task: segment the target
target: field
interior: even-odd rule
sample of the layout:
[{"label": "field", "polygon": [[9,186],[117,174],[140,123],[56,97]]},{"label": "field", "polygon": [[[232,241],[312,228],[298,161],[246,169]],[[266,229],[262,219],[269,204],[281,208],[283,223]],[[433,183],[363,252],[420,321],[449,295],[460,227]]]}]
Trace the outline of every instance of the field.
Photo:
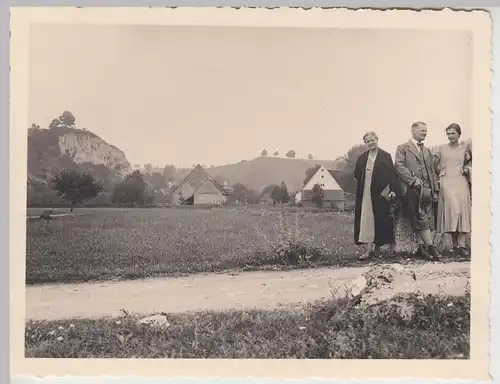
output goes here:
[{"label": "field", "polygon": [[[25,343],[26,357],[47,358],[235,358],[382,359],[420,359],[469,359],[470,296],[458,297],[410,295],[406,297],[397,297],[393,301],[364,309],[349,307],[349,301],[345,299],[332,300],[306,305],[295,310],[277,309],[273,311],[254,310],[217,312],[213,311],[167,315],[168,324],[164,327],[139,324],[135,315],[125,314],[119,318],[85,319],[27,322],[25,332]],[[401,302],[412,309],[411,315],[406,315],[399,310]]]},{"label": "field", "polygon": [[[359,249],[352,241],[353,217],[351,213],[317,212],[283,212],[278,209],[256,207],[249,209],[238,208],[200,209],[185,208],[153,209],[87,209],[75,210],[82,215],[61,217],[48,221],[33,219],[27,219],[26,284],[57,282],[78,282],[96,280],[131,279],[164,275],[176,276],[185,274],[226,271],[232,269],[245,270],[306,267],[359,265],[358,256]],[[42,210],[30,210],[27,215],[38,215]]]},{"label": "field", "polygon": [[[437,284],[439,289],[435,293],[399,295],[399,285],[393,285],[396,296],[363,309],[349,299],[333,295],[327,300],[331,276],[338,287],[358,276],[362,268],[330,269],[321,266],[355,266],[388,262],[415,263],[407,255],[362,262],[357,259],[359,250],[352,240],[353,217],[351,213],[309,212],[295,208],[282,210],[269,207],[207,209],[183,208],[147,209],[76,209],[77,216],[63,216],[51,220],[27,219],[26,280],[31,285],[27,291],[27,321],[25,331],[25,357],[131,358],[386,358],[469,358],[470,296],[463,291],[470,275],[465,262],[434,265],[420,264],[419,278],[428,289]],[[168,326],[141,325],[137,322],[152,309],[167,316]],[[146,277],[192,275],[199,277],[126,281]],[[54,283],[76,283],[85,281],[91,283],[39,288],[33,284]],[[261,270],[289,270],[298,268],[319,268],[282,272],[237,272]],[[124,280],[114,284],[92,284],[96,280]],[[175,292],[183,298],[176,305],[168,292]],[[44,209],[30,209],[27,216],[38,216]],[[265,308],[255,305],[256,299],[269,303]],[[234,270],[235,274],[204,274]],[[84,318],[73,318],[84,307]],[[411,309],[409,313],[400,311],[402,307]],[[116,310],[123,310],[122,316],[116,316]]]},{"label": "field", "polygon": [[93,210],[79,216],[68,216],[54,219],[48,222],[41,220],[27,220],[27,243],[26,276],[28,283],[60,282],[94,280],[104,280],[118,278],[137,278],[164,274],[171,275],[205,272],[214,272],[237,268],[244,269],[297,262],[286,255],[279,257],[290,250],[285,248],[293,241],[305,249],[296,251],[298,256],[310,256],[316,264],[330,264],[352,258],[357,251],[351,240],[352,216],[345,214],[326,213],[322,214],[282,215],[277,211],[268,210],[194,209],[170,209]]}]

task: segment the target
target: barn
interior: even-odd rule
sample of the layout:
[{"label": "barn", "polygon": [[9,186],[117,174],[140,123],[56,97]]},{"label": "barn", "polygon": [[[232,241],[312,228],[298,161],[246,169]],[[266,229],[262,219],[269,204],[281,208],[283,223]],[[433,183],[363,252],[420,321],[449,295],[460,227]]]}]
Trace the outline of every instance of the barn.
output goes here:
[{"label": "barn", "polygon": [[313,204],[312,199],[312,190],[316,183],[320,185],[324,192],[323,205],[326,207],[336,208],[342,211],[344,210],[345,200],[345,194],[339,183],[340,179],[340,172],[327,169],[326,167],[317,165],[315,170],[307,180],[306,178],[304,185],[301,190],[299,190],[295,196],[295,202],[303,204]]},{"label": "barn", "polygon": [[186,177],[182,182],[177,185],[172,191],[172,202],[175,204],[179,204],[183,203],[189,205],[221,205],[226,203],[228,194],[211,176],[199,163]]}]

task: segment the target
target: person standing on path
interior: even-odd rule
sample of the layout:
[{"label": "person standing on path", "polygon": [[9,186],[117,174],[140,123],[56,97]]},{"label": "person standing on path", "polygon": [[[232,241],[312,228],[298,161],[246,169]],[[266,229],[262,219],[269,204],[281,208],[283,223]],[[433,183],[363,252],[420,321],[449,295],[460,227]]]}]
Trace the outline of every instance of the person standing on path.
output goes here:
[{"label": "person standing on path", "polygon": [[395,166],[398,176],[401,181],[401,199],[405,216],[409,221],[413,231],[417,233],[423,242],[419,247],[419,253],[428,260],[435,260],[441,257],[439,252],[433,241],[432,231],[435,227],[435,206],[439,192],[439,188],[432,155],[429,149],[423,143],[427,135],[427,125],[423,122],[414,122],[411,127],[412,138],[407,142],[397,147],[395,158]]},{"label": "person standing on path", "polygon": [[397,185],[396,178],[396,171],[390,154],[378,147],[378,135],[374,132],[368,132],[363,136],[363,140],[368,149],[357,159],[354,171],[354,176],[357,182],[355,204],[354,238],[357,245],[367,245],[366,251],[359,259],[365,259],[372,256],[380,256],[380,246],[394,243],[393,219],[390,213],[390,200],[395,196],[394,189]]},{"label": "person standing on path", "polygon": [[452,251],[460,256],[466,257],[470,256],[466,246],[467,235],[471,232],[471,198],[470,189],[467,177],[470,171],[471,165],[471,156],[465,144],[460,144],[459,139],[462,133],[461,128],[458,124],[454,123],[447,127],[445,131],[449,141],[449,143],[440,146],[436,152],[434,164],[439,177],[440,189],[437,212],[437,226],[436,231],[442,233],[450,233],[453,241],[453,246]]}]

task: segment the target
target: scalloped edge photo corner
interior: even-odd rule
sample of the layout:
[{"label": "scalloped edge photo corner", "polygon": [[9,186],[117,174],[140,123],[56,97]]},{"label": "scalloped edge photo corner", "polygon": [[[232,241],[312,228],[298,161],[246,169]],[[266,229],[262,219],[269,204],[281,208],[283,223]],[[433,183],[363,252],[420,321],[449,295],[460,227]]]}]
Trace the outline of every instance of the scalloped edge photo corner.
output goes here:
[{"label": "scalloped edge photo corner", "polygon": [[[17,384],[43,379],[44,383],[50,378],[78,380],[84,377],[100,376],[104,380],[114,381],[122,376],[145,379],[164,378],[186,380],[212,379],[299,380],[321,380],[330,379],[355,381],[373,379],[421,379],[490,381],[490,301],[491,209],[490,205],[492,137],[491,89],[492,73],[492,22],[490,13],[486,10],[422,9],[375,8],[297,7],[110,7],[11,7],[11,85],[10,134],[11,146],[10,221],[11,283],[10,330],[11,374]],[[474,234],[472,244],[477,256],[471,260],[471,296],[472,300],[471,341],[471,358],[467,360],[300,360],[158,359],[32,359],[24,357],[24,344],[25,262],[20,255],[25,255],[25,228],[26,134],[20,127],[28,126],[28,78],[30,26],[39,23],[91,24],[120,24],[178,26],[220,26],[269,28],[393,29],[436,30],[467,30],[473,35],[473,62],[471,86],[471,120],[475,128],[473,135],[478,155],[475,159],[475,181],[484,187],[474,189],[476,199],[472,209]]]}]

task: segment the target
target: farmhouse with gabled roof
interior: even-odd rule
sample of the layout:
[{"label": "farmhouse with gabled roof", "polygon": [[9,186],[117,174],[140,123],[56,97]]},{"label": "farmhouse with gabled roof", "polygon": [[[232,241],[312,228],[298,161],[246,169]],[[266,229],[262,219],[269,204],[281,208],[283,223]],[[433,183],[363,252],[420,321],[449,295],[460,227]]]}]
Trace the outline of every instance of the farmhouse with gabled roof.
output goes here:
[{"label": "farmhouse with gabled roof", "polygon": [[211,176],[199,163],[186,177],[183,181],[174,188],[171,193],[173,203],[178,204],[182,203],[189,205],[220,205],[226,203],[228,194]]},{"label": "farmhouse with gabled roof", "polygon": [[324,192],[323,203],[325,207],[335,207],[340,210],[344,211],[345,194],[340,185],[340,181],[341,173],[338,171],[330,170],[323,166],[317,165],[316,164],[315,171],[305,180],[303,188],[295,194],[295,203],[312,204],[312,192],[313,188],[316,184],[320,185]]}]

